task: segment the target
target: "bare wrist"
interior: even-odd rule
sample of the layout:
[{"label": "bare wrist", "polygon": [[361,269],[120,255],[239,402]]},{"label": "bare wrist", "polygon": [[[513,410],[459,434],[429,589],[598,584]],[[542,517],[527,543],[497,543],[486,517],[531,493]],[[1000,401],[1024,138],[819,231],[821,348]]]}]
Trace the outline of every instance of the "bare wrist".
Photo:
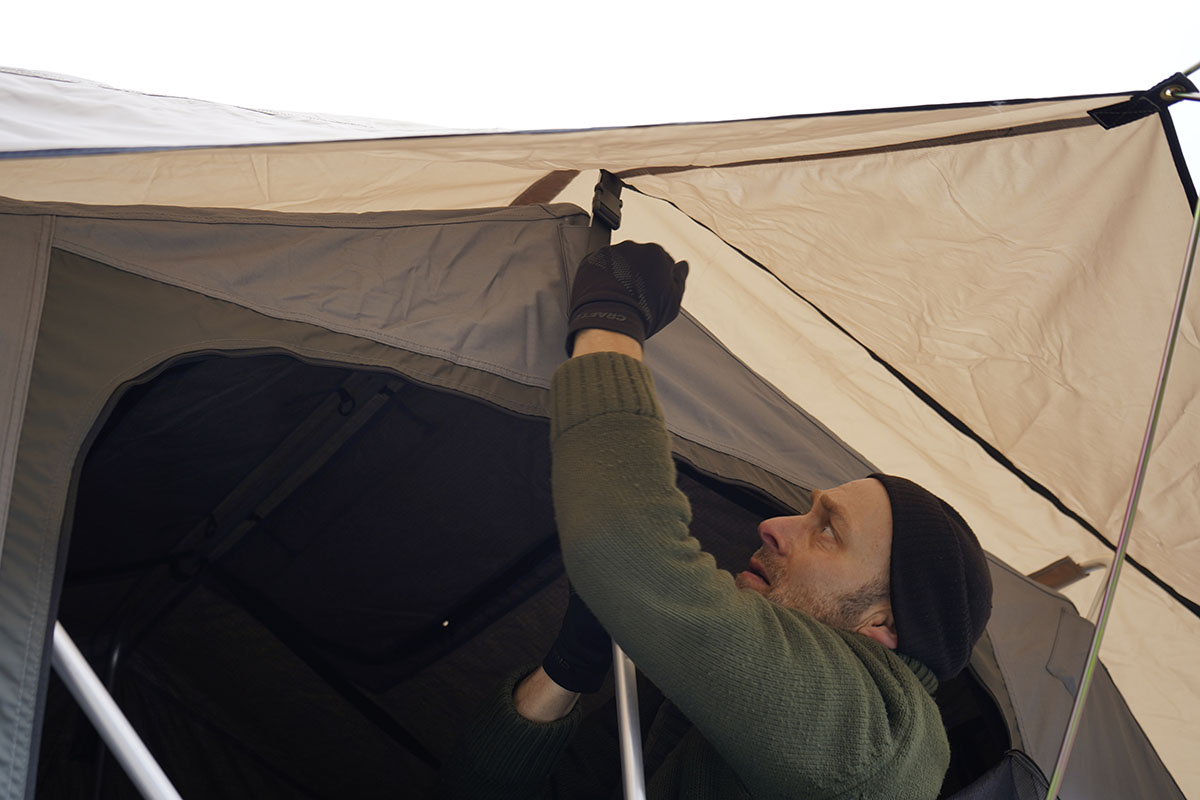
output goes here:
[{"label": "bare wrist", "polygon": [[531,721],[545,723],[555,721],[564,717],[573,709],[580,695],[564,688],[552,680],[540,665],[535,671],[518,683],[514,691],[514,706],[520,715]]},{"label": "bare wrist", "polygon": [[572,353],[574,357],[596,352],[618,352],[642,361],[643,353],[642,345],[634,338],[617,332],[596,328],[590,328],[580,331],[575,337]]}]

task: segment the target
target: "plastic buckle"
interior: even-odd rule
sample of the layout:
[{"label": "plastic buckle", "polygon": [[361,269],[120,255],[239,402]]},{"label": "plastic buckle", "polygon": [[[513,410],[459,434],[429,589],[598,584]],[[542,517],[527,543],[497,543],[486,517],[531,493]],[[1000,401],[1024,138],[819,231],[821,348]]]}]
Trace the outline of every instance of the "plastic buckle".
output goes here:
[{"label": "plastic buckle", "polygon": [[605,170],[600,170],[600,181],[595,186],[592,210],[593,224],[598,220],[611,230],[615,230],[620,226],[622,201],[620,197],[622,183],[616,176]]}]

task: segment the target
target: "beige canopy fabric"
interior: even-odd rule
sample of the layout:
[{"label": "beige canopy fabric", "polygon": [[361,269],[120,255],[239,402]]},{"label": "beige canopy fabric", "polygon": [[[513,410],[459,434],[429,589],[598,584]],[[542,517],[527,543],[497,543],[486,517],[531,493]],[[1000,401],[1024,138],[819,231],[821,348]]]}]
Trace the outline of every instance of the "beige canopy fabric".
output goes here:
[{"label": "beige canopy fabric", "polygon": [[[855,157],[664,174],[631,179],[640,190],[664,198],[764,264],[790,289],[820,308],[869,348],[934,397],[969,427],[1102,531],[1119,531],[1163,350],[1191,220],[1158,119],[1106,131],[1097,126],[1061,131],[954,145],[941,152],[911,149]],[[1189,449],[1200,421],[1188,406],[1200,374],[1194,314],[1185,328],[1171,391],[1161,424],[1155,471],[1130,554],[1192,598],[1200,587],[1200,563],[1178,557],[1200,546],[1198,531],[1188,521],[1200,518],[1200,473]],[[1074,166],[1063,150],[1069,146],[1088,152],[1104,169]],[[739,186],[737,205],[720,200],[729,181]],[[1151,195],[1143,186],[1175,187],[1177,191]],[[1168,487],[1181,491],[1168,505],[1160,496]],[[1065,235],[1062,209],[1071,209],[1070,235]]]},{"label": "beige canopy fabric", "polygon": [[[483,208],[510,204],[536,185],[553,185],[540,200],[588,205],[598,168],[615,172],[628,184],[620,238],[659,241],[693,265],[685,308],[740,360],[883,469],[913,476],[964,511],[987,549],[1026,573],[1066,554],[1081,562],[1112,555],[1100,538],[1115,542],[1144,430],[1190,225],[1190,180],[1172,154],[1162,118],[1154,113],[1107,131],[1086,113],[1128,95],[608,130],[403,136],[396,131],[347,133],[345,123],[313,117],[299,134],[215,105],[140,96],[89,86],[83,101],[75,84],[0,71],[0,146],[0,197],[39,202],[346,213]],[[1200,766],[1194,760],[1200,692],[1192,673],[1200,658],[1200,473],[1195,455],[1200,423],[1194,401],[1200,379],[1200,307],[1192,294],[1130,553],[1145,570],[1127,569],[1102,657],[1184,793],[1200,797]],[[873,352],[1100,533],[1090,533],[953,426],[870,356]],[[4,298],[4,352],[23,352],[20,337],[34,326],[42,275],[9,277],[31,302]],[[156,279],[201,290],[270,315],[270,304],[243,291],[236,274],[187,278],[197,263]],[[27,368],[18,360],[4,387],[15,399],[0,411],[17,420]],[[1085,614],[1103,576],[1097,574],[1065,592]],[[165,122],[151,113],[160,100],[173,103]],[[86,111],[100,114],[90,146]],[[17,439],[10,423],[5,454]]]}]

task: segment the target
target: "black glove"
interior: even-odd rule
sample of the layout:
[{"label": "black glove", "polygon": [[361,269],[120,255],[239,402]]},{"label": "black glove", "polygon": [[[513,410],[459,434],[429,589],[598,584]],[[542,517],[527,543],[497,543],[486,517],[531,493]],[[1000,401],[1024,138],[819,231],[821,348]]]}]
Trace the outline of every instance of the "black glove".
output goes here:
[{"label": "black glove", "polygon": [[609,636],[573,588],[570,587],[569,600],[560,631],[543,662],[543,669],[555,683],[571,691],[589,693],[599,690],[611,665],[612,655],[612,643]]},{"label": "black glove", "polygon": [[577,272],[571,294],[567,349],[569,356],[576,332],[588,328],[599,328],[631,336],[641,343],[672,321],[679,311],[688,269],[687,261],[677,263],[660,245],[623,242],[616,245],[603,247],[583,259]]}]

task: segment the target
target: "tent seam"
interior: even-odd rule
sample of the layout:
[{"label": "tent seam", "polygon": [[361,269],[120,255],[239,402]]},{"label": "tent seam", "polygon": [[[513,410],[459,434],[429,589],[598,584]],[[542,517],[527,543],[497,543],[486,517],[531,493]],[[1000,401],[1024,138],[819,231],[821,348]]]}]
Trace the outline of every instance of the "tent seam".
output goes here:
[{"label": "tent seam", "polygon": [[28,201],[0,196],[0,214],[32,215],[117,222],[140,221],[175,222],[187,224],[246,225],[367,230],[398,230],[412,228],[441,227],[485,222],[512,223],[547,222],[585,216],[583,210],[571,203],[544,203],[502,207],[498,210],[484,208],[452,210],[443,218],[394,222],[387,218],[428,213],[419,210],[377,211],[357,213],[337,212],[289,212],[259,209],[223,208],[206,208],[200,213],[189,213],[184,207],[147,205],[131,206],[88,206],[84,204]]}]

